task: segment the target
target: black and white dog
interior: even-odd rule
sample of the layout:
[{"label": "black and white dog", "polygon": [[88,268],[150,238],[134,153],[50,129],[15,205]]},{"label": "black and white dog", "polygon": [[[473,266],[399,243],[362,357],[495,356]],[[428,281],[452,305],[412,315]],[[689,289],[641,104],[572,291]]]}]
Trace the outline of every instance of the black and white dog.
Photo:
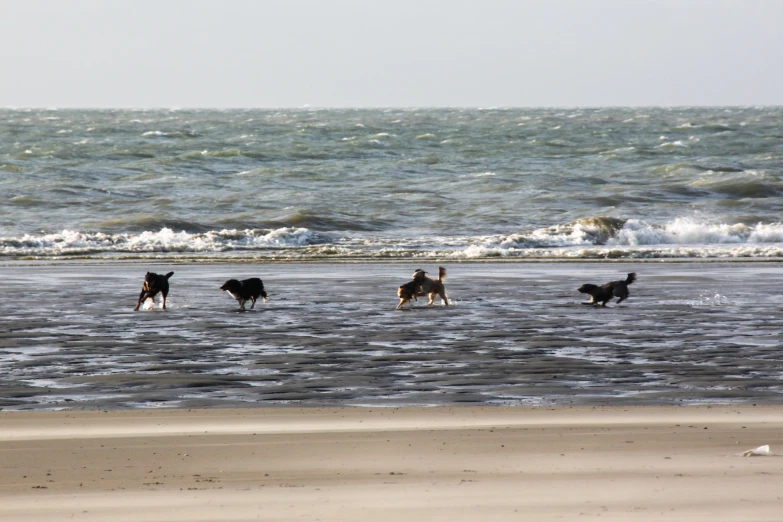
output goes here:
[{"label": "black and white dog", "polygon": [[268,299],[267,294],[264,289],[263,283],[260,278],[250,278],[240,281],[235,279],[231,279],[225,282],[219,289],[226,291],[235,299],[239,302],[240,310],[245,311],[245,304],[248,300],[252,301],[251,308],[252,310],[258,297],[264,298],[265,303]]}]

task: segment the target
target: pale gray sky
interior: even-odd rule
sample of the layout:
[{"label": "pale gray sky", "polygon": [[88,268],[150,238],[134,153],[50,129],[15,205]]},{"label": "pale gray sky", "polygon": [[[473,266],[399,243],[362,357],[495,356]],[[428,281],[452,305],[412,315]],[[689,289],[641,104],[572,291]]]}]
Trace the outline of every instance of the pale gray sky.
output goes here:
[{"label": "pale gray sky", "polygon": [[496,106],[783,105],[783,0],[163,0],[0,0],[0,107],[414,107],[433,106],[490,107]]}]

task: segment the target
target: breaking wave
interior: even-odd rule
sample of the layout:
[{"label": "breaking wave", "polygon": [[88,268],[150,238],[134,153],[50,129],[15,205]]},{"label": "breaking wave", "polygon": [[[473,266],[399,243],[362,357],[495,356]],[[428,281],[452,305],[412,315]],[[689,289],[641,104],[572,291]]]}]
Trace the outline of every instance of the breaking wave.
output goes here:
[{"label": "breaking wave", "polygon": [[707,223],[685,218],[678,218],[662,225],[651,224],[637,219],[622,220],[608,217],[593,217],[566,224],[505,236],[488,237],[462,250],[458,255],[470,258],[496,257],[565,258],[639,258],[780,257],[783,253],[783,223],[748,225],[744,224]]},{"label": "breaking wave", "polygon": [[176,232],[169,228],[163,228],[156,232],[146,231],[136,234],[131,233],[113,234],[64,230],[58,233],[0,238],[0,255],[8,257],[43,257],[80,256],[105,253],[124,254],[177,253],[213,253],[237,250],[254,250],[274,248],[299,247],[325,242],[326,238],[305,228],[282,228],[270,230],[253,229],[239,230],[226,230],[192,233],[185,231]]},{"label": "breaking wave", "polygon": [[228,229],[216,231],[176,231],[165,226],[156,232],[126,233],[85,232],[66,230],[56,233],[15,237],[0,237],[0,257],[21,259],[94,258],[128,258],[193,257],[216,261],[224,257],[232,260],[261,258],[288,260],[449,258],[454,259],[542,259],[727,258],[768,258],[783,257],[783,223],[732,224],[703,222],[693,219],[679,218],[660,225],[637,219],[621,219],[609,217],[592,217],[569,223],[507,235],[477,236],[389,236],[377,231],[353,231],[342,234],[317,232],[305,227],[286,227],[271,229]]}]

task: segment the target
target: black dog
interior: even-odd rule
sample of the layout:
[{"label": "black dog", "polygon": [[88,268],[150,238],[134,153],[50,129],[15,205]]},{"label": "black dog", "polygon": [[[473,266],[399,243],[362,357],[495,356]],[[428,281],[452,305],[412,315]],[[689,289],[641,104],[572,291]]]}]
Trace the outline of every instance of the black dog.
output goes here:
[{"label": "black dog", "polygon": [[632,284],[636,279],[636,273],[629,273],[626,279],[615,281],[599,286],[592,284],[584,284],[577,290],[581,293],[591,294],[591,300],[581,304],[590,305],[601,303],[603,307],[614,297],[619,298],[617,304],[629,297],[628,285]]},{"label": "black dog", "polygon": [[239,302],[240,310],[245,310],[245,304],[247,300],[252,300],[251,309],[254,307],[255,303],[259,296],[263,298],[265,302],[268,300],[261,278],[251,278],[240,281],[235,279],[231,279],[225,282],[219,289],[226,291],[235,299]]},{"label": "black dog", "polygon": [[160,292],[162,295],[162,309],[166,310],[166,300],[169,290],[169,279],[174,273],[173,271],[164,275],[160,275],[152,272],[146,272],[145,279],[137,304],[133,311],[137,311],[143,302],[147,299],[153,299],[154,304],[154,297]]}]

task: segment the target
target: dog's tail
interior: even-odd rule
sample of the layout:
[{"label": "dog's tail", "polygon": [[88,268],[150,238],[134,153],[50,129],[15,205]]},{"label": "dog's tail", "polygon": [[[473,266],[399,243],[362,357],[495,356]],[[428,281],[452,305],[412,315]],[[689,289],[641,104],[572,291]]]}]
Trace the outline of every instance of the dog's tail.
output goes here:
[{"label": "dog's tail", "polygon": [[631,284],[636,281],[636,273],[629,273],[625,281],[627,285],[628,284]]},{"label": "dog's tail", "polygon": [[166,279],[169,279],[173,274],[174,276],[174,272],[173,271],[168,273],[165,276]]},{"label": "dog's tail", "polygon": [[442,282],[446,277],[446,269],[443,267],[439,267],[438,277],[438,281]]}]

